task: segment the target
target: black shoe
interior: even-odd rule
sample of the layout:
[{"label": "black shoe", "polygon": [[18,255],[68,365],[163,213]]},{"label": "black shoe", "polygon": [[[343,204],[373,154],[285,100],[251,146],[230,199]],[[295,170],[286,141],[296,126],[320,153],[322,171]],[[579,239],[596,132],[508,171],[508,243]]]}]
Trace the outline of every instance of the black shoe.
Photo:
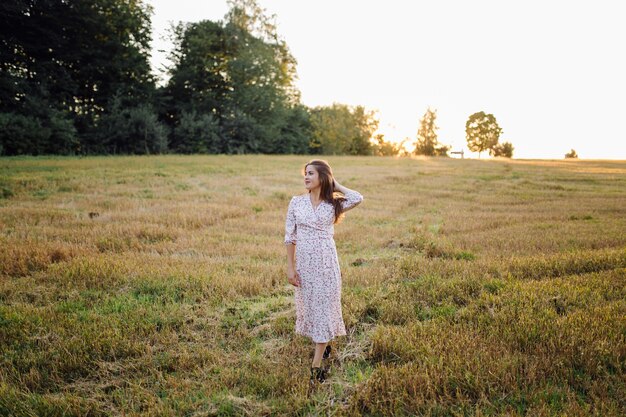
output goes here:
[{"label": "black shoe", "polygon": [[332,349],[330,345],[327,345],[323,354],[323,359],[327,359],[331,356],[330,355]]},{"label": "black shoe", "polygon": [[324,383],[326,379],[327,374],[326,376],[327,371],[323,368],[319,367],[312,367],[311,369],[310,384],[314,386],[316,380],[320,383]]}]

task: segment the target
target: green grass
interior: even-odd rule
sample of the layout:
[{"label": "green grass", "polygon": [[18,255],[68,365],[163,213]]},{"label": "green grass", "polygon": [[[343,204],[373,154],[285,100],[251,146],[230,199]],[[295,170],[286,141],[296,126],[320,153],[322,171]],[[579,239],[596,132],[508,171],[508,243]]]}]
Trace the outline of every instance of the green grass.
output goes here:
[{"label": "green grass", "polygon": [[619,416],[626,414],[626,163],[619,161],[462,160],[417,158],[327,157],[339,181],[365,195],[365,201],[336,226],[335,233],[343,279],[342,307],[348,335],[335,341],[330,380],[316,391],[308,394],[308,375],[313,346],[309,340],[294,334],[295,316],[292,287],[285,280],[284,218],[290,197],[303,191],[300,173],[307,156],[225,156],[22,157],[0,159],[0,415],[131,415],[244,415]]}]

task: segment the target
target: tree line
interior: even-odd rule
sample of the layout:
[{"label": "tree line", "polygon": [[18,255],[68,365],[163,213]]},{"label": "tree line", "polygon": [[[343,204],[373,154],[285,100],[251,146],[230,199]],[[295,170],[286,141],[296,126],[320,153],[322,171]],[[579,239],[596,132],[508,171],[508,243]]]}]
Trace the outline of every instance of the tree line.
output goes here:
[{"label": "tree line", "polygon": [[0,7],[0,155],[82,154],[222,153],[379,154],[395,150],[394,145],[382,140],[370,141],[378,125],[376,114],[362,107],[339,104],[310,108],[302,104],[295,84],[296,62],[272,21],[254,0],[231,0],[224,20],[180,23],[170,32],[175,47],[169,57],[168,82],[159,87],[149,65],[152,7],[140,0],[5,0]]},{"label": "tree line", "polygon": [[[387,141],[382,134],[376,134],[379,122],[376,113],[363,107],[335,103],[328,106],[308,107],[302,104],[295,84],[297,63],[275,25],[254,0],[230,0],[228,12],[222,20],[181,23],[173,27],[170,34],[174,47],[168,59],[166,84],[159,87],[149,65],[152,7],[141,0],[6,0],[0,3],[0,155],[80,154],[247,153],[394,155],[407,153],[403,145]],[[493,155],[513,156],[510,143],[498,144],[500,130],[492,115],[481,113],[471,116],[466,128],[470,150],[481,152],[488,149]],[[438,143],[435,111],[428,109],[419,124],[414,154],[447,156],[450,147]]]}]

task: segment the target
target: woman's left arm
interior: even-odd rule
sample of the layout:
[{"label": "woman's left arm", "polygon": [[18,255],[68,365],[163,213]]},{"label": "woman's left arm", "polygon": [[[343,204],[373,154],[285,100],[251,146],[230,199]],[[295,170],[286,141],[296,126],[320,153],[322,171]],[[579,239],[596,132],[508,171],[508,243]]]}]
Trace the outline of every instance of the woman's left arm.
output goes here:
[{"label": "woman's left arm", "polygon": [[334,178],[334,189],[344,194],[346,201],[342,201],[343,210],[346,211],[352,209],[363,201],[363,196],[359,192],[350,189],[342,185]]}]

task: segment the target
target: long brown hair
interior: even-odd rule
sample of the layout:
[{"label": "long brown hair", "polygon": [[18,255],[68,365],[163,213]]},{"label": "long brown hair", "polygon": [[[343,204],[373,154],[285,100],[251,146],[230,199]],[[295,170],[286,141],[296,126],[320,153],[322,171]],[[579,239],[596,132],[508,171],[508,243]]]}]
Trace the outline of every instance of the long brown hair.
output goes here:
[{"label": "long brown hair", "polygon": [[311,165],[314,166],[318,174],[320,182],[320,198],[325,201],[333,205],[335,214],[334,224],[338,224],[343,216],[343,208],[341,203],[346,200],[339,192],[335,192],[334,187],[334,179],[331,167],[325,160],[313,159],[304,165],[303,170],[303,175],[306,171],[307,167]]}]

